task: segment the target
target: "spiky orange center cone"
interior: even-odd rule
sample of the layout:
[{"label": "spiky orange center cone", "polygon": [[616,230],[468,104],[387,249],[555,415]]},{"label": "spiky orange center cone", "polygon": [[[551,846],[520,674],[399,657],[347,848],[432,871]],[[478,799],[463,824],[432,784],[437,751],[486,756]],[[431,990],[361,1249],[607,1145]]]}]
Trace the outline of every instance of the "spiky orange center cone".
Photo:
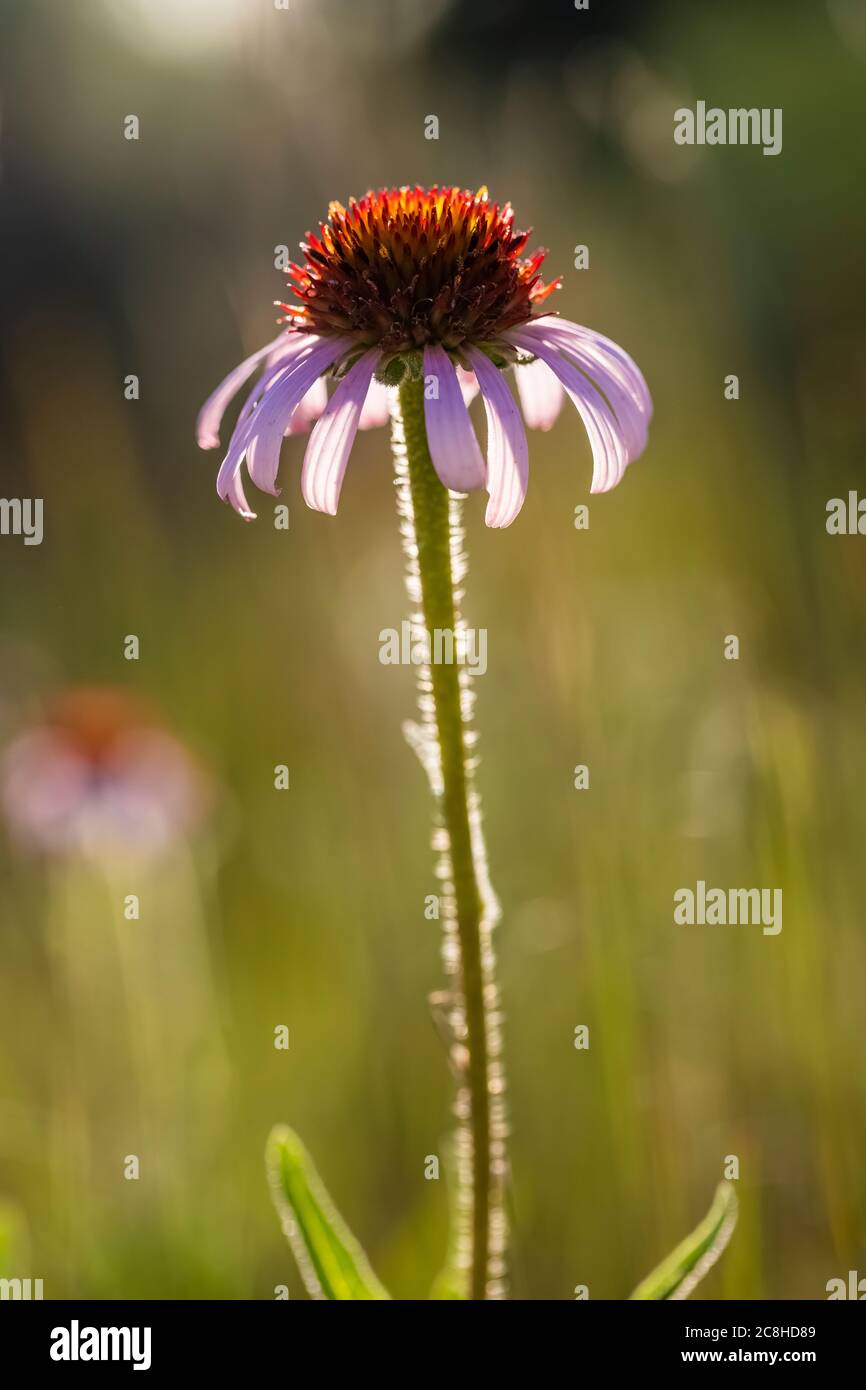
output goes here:
[{"label": "spiky orange center cone", "polygon": [[538,272],[545,255],[542,249],[522,258],[530,233],[514,229],[511,204],[489,203],[486,187],[474,192],[451,187],[381,189],[349,203],[348,209],[333,201],[328,218],[301,246],[306,264],[291,264],[288,272],[298,304],[279,303],[292,327],[317,334],[355,334],[360,346],[379,346],[387,355],[436,344],[455,352],[464,343],[482,343],[530,319],[560,281],[544,285]]}]

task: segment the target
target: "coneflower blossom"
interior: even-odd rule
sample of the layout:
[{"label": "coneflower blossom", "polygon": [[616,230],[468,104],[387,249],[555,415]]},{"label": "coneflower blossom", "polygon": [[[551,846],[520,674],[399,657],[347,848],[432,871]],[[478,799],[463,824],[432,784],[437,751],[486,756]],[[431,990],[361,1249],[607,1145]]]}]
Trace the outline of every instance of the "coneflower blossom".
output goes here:
[{"label": "coneflower blossom", "polygon": [[[523,505],[528,482],[528,449],[523,423],[504,371],[513,366],[525,424],[542,430],[552,427],[567,393],[584,421],[593,456],[592,493],[611,490],[644,449],[653,406],[644,378],[630,356],[608,338],[541,309],[560,281],[544,284],[538,274],[545,252],[522,256],[530,233],[515,230],[511,205],[490,204],[486,190],[403,188],[373,192],[346,207],[332,202],[327,221],[301,245],[305,263],[288,268],[295,304],[280,303],[284,327],[278,336],[235,368],[203,405],[196,431],[201,448],[217,447],[222,416],[230,400],[260,365],[264,368],[242,407],[218,476],[217,492],[244,517],[253,518],[243,487],[243,464],[257,488],[274,496],[283,436],[311,430],[302,467],[301,490],[308,506],[334,515],[357,429],[386,423],[390,391],[408,372],[425,378],[425,419],[431,458],[441,482],[454,492],[488,491],[486,523],[497,528],[511,524]],[[479,391],[487,420],[486,458],[482,455],[466,404]]]},{"label": "coneflower blossom", "polygon": [[6,748],[0,761],[0,798],[12,835],[24,849],[50,854],[76,851],[96,854],[116,850],[141,854],[156,853],[190,827],[202,812],[206,798],[203,778],[193,759],[180,742],[154,721],[149,711],[136,698],[114,688],[86,687],[67,691],[49,701],[42,717]]}]

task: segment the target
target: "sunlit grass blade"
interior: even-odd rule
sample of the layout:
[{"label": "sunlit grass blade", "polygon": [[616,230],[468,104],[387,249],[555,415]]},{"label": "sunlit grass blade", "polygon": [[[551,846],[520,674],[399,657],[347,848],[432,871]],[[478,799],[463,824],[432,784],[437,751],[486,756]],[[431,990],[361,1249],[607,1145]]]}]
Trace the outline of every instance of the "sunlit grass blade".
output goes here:
[{"label": "sunlit grass blade", "polygon": [[723,1181],[716,1190],[713,1203],[706,1217],[674,1250],[655,1270],[640,1283],[631,1295],[631,1300],[684,1300],[716,1262],[728,1244],[737,1220],[737,1201],[733,1184]]},{"label": "sunlit grass blade", "polygon": [[388,1300],[390,1296],[375,1276],[363,1251],[337,1211],[306,1149],[295,1133],[286,1126],[278,1126],[271,1131],[266,1148],[266,1165],[273,1198],[284,1232],[292,1247],[304,1284],[312,1298],[334,1300]]}]

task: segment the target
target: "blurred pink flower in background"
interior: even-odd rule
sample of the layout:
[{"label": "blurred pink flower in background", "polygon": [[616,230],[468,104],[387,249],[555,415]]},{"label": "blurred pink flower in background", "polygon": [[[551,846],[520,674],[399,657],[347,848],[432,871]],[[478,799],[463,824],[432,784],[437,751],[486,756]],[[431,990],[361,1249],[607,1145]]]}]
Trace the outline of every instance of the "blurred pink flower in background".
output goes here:
[{"label": "blurred pink flower in background", "polygon": [[96,855],[114,852],[155,854],[186,832],[202,817],[208,797],[204,776],[187,749],[159,723],[143,700],[114,687],[81,687],[65,691],[49,699],[42,714],[5,749],[0,760],[0,801],[12,838],[22,849],[43,854],[83,853]]}]

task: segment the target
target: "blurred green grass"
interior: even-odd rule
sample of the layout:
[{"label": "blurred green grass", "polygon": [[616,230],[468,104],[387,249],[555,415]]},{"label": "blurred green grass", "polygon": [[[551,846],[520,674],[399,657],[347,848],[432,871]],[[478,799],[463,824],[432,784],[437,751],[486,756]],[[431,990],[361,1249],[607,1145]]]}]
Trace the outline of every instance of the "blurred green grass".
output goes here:
[{"label": "blurred green grass", "polygon": [[[446,1185],[423,1181],[424,1155],[442,1152],[452,1088],[425,997],[441,983],[437,926],[424,920],[424,896],[434,891],[427,786],[399,731],[414,706],[412,671],[378,664],[378,632],[403,618],[402,576],[385,431],[357,443],[336,521],[305,511],[298,496],[301,444],[286,443],[282,478],[292,529],[274,531],[267,497],[247,527],[214,499],[215,459],[194,450],[191,425],[200,400],[241,353],[271,331],[274,244],[296,242],[331,198],[390,181],[454,179],[510,197],[567,278],[557,308],[621,341],[644,368],[657,404],[649,451],[612,496],[589,500],[589,448],[572,414],[532,441],[529,501],[509,532],[486,532],[480,498],[469,499],[467,621],[489,631],[489,670],[477,684],[483,795],[493,881],[505,909],[498,935],[512,1119],[514,1295],[624,1297],[703,1211],[728,1153],[740,1156],[740,1228],[699,1297],[822,1298],[827,1280],[862,1262],[866,1229],[864,1030],[864,541],[825,535],[824,504],[863,477],[864,200],[856,133],[866,112],[861,63],[820,6],[793,5],[783,30],[774,8],[660,7],[652,32],[635,28],[574,53],[494,54],[472,81],[454,82],[431,37],[407,51],[365,50],[313,28],[288,84],[272,38],[208,67],[171,63],[123,46],[95,6],[62,19],[43,4],[15,11],[9,50],[25,71],[11,101],[11,183],[28,194],[15,233],[29,279],[2,338],[3,396],[10,420],[4,492],[45,497],[46,540],[38,550],[3,540],[2,733],[11,733],[41,690],[72,681],[115,680],[152,695],[224,789],[209,834],[144,881],[138,1015],[118,991],[118,927],[103,884],[46,872],[0,848],[0,1194],[27,1215],[33,1270],[49,1297],[270,1297],[277,1283],[302,1292],[263,1181],[263,1140],[278,1120],[299,1130],[384,1284],[398,1296],[425,1297],[445,1250]],[[773,161],[750,149],[713,151],[681,182],[658,179],[617,112],[664,80],[672,108],[695,98],[785,107],[785,150]],[[784,888],[784,931],[673,927],[672,893],[696,881]],[[62,210],[59,262],[38,258],[50,210]],[[145,139],[131,150],[117,136],[121,114],[142,108]],[[597,86],[600,128],[580,120],[573,94]],[[591,245],[591,271],[568,273],[576,243]],[[123,1181],[122,1157],[142,1154],[143,1180]],[[140,664],[121,660],[125,633],[141,635]],[[427,110],[443,119],[437,146],[421,138]],[[140,374],[142,401],[123,402],[122,378]],[[291,766],[291,791],[271,790],[276,762]],[[590,791],[572,790],[574,764],[590,765]],[[576,503],[590,502],[590,531],[573,530]],[[192,947],[204,931],[213,990]],[[741,636],[739,663],[721,657],[728,632]],[[741,400],[723,400],[722,379],[739,373]],[[273,1050],[275,1024],[289,1024],[290,1052]],[[590,1051],[573,1050],[576,1024],[590,1025]]]}]

